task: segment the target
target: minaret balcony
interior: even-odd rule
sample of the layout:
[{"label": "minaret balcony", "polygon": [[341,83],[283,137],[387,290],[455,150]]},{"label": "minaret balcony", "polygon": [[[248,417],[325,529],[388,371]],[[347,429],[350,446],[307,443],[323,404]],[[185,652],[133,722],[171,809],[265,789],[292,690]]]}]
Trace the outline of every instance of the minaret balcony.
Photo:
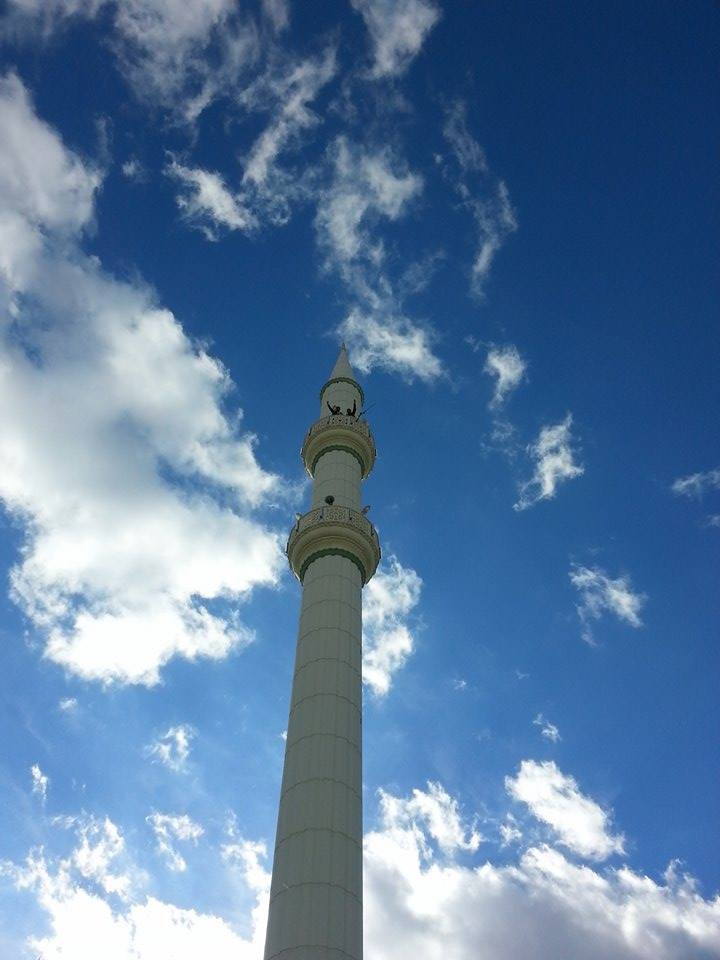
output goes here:
[{"label": "minaret balcony", "polygon": [[330,555],[345,556],[357,565],[360,570],[364,585],[374,575],[381,557],[381,552],[378,535],[373,525],[363,513],[343,506],[327,505],[312,510],[299,517],[290,534],[286,551],[291,568],[301,583],[309,565],[313,560]]},{"label": "minaret balcony", "polygon": [[367,421],[348,415],[331,415],[320,419],[311,426],[305,438],[301,452],[302,459],[310,476],[314,476],[315,466],[324,453],[334,450],[342,450],[354,456],[360,462],[362,479],[367,477],[372,469],[376,458],[375,444]]}]

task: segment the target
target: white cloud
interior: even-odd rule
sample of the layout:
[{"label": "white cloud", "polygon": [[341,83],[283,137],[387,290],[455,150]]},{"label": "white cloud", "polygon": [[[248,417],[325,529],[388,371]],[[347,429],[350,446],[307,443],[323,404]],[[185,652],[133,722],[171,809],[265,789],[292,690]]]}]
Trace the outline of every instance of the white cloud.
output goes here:
[{"label": "white cloud", "polygon": [[[419,838],[426,833],[444,855],[451,856],[458,852],[473,852],[477,850],[483,838],[474,826],[467,826],[463,823],[458,802],[447,793],[440,783],[428,782],[426,791],[415,788],[409,798],[401,799],[381,790],[379,791],[380,817],[384,829],[391,835],[409,831]],[[432,855],[430,844],[423,844],[423,856],[429,859]]]},{"label": "white cloud", "polygon": [[675,494],[685,496],[692,498],[700,499],[706,491],[714,489],[720,489],[720,467],[703,472],[700,472],[676,479],[672,485],[672,490]]},{"label": "white cloud", "polygon": [[385,696],[389,691],[395,674],[405,663],[414,650],[414,639],[407,621],[420,599],[422,580],[412,568],[402,566],[395,557],[390,557],[387,567],[382,565],[366,587],[363,600],[363,679],[376,696]]},{"label": "white cloud", "polygon": [[142,181],[145,177],[145,171],[140,161],[136,157],[132,157],[122,163],[120,168],[123,176],[132,181]]},{"label": "white cloud", "polygon": [[266,931],[270,895],[271,875],[265,864],[267,857],[266,843],[248,840],[238,835],[236,825],[233,817],[228,828],[229,841],[221,847],[222,858],[230,866],[239,869],[244,883],[255,896],[255,902],[251,910],[250,927],[252,932],[253,960],[258,960],[262,955]]},{"label": "white cloud", "polygon": [[[172,656],[221,658],[251,638],[237,617],[237,604],[257,584],[275,584],[282,568],[280,537],[251,518],[251,510],[278,492],[278,479],[262,470],[255,457],[253,435],[241,431],[239,410],[231,417],[223,408],[233,383],[220,363],[188,339],[174,316],[156,304],[153,294],[141,285],[115,280],[75,244],[75,236],[91,221],[98,174],[67,150],[54,132],[37,118],[21,81],[11,75],[0,81],[0,118],[6,144],[0,164],[0,408],[0,499],[26,530],[22,558],[11,574],[12,596],[46,638],[45,656],[87,679],[155,684],[163,666]],[[224,600],[226,612],[209,611],[204,600]]]},{"label": "white cloud", "polygon": [[[118,3],[100,0],[10,0],[11,21],[16,26],[39,30],[43,35],[62,26],[67,19],[78,17],[93,18],[102,10],[109,10],[113,29],[112,44],[121,69],[139,98],[164,107],[186,120],[193,121],[221,91],[233,88],[244,71],[255,63],[259,50],[257,31],[251,20],[239,17],[234,0],[128,0]],[[212,45],[213,56],[207,55]]]},{"label": "white cloud", "polygon": [[493,397],[490,403],[490,408],[499,408],[505,402],[512,391],[516,389],[524,379],[527,364],[514,345],[493,346],[489,349],[483,371],[496,379]]},{"label": "white cloud", "polygon": [[191,747],[191,743],[196,735],[195,731],[189,724],[179,724],[168,729],[166,733],[145,748],[145,755],[161,763],[176,772],[182,772],[186,769]]},{"label": "white cloud", "polygon": [[33,764],[30,769],[32,784],[32,793],[39,797],[43,803],[46,802],[49,784],[49,777],[43,773],[38,764]]},{"label": "white cloud", "polygon": [[432,334],[404,316],[397,316],[385,311],[380,318],[355,307],[339,327],[338,332],[349,348],[353,365],[360,371],[367,374],[375,367],[398,373],[410,382],[416,377],[427,382],[437,379],[443,372],[442,363],[432,350]]},{"label": "white cloud", "polygon": [[66,871],[71,865],[84,879],[94,881],[107,894],[112,894],[124,899],[129,898],[133,885],[133,870],[115,871],[116,862],[123,857],[126,851],[124,839],[117,825],[108,818],[83,817],[69,819],[68,824],[76,827],[76,833],[80,842],[64,865]]},{"label": "white cloud", "polygon": [[554,831],[562,845],[583,857],[594,860],[603,860],[614,854],[624,854],[624,837],[610,833],[611,815],[594,801],[581,793],[574,778],[562,773],[553,761],[539,762],[523,760],[515,777],[506,777],[505,783],[508,793],[516,800],[526,804],[535,818],[548,825]]},{"label": "white cloud", "polygon": [[63,698],[59,701],[58,706],[61,711],[65,713],[72,713],[76,711],[78,707],[78,702],[76,698],[69,697],[67,698]]},{"label": "white cloud", "polygon": [[236,95],[238,103],[248,111],[269,114],[269,119],[247,153],[239,189],[232,189],[219,173],[185,165],[173,157],[164,172],[181,184],[177,202],[185,220],[202,231],[209,240],[216,240],[226,232],[238,230],[248,235],[266,223],[281,225],[290,219],[292,202],[307,198],[311,193],[302,174],[280,167],[279,158],[300,145],[304,133],[321,122],[311,105],[336,72],[335,48],[329,45],[320,55],[297,61],[272,60],[268,67],[250,84]]},{"label": "white cloud", "polygon": [[516,512],[526,509],[543,500],[553,498],[559,485],[567,480],[580,476],[584,473],[584,467],[576,462],[572,444],[571,428],[572,417],[569,413],[563,421],[555,425],[542,427],[537,441],[529,447],[529,453],[535,461],[534,475],[529,480],[521,485],[519,500],[513,505]]},{"label": "white cloud", "polygon": [[396,76],[404,72],[419,52],[427,36],[440,18],[440,9],[430,0],[351,0],[353,6],[363,17],[372,42],[374,60],[370,75],[376,78]]},{"label": "white cloud", "polygon": [[274,67],[263,74],[241,94],[241,100],[249,109],[256,110],[266,107],[270,109],[270,121],[253,144],[245,161],[242,184],[258,189],[278,188],[279,173],[276,164],[278,156],[291,145],[297,142],[302,132],[317,125],[321,120],[309,107],[324,87],[336,74],[336,55],[334,46],[328,46],[320,55],[289,64],[280,69]]},{"label": "white cloud", "polygon": [[409,171],[388,148],[366,151],[350,143],[345,136],[336,139],[331,149],[331,158],[333,165],[333,180],[319,203],[316,222],[320,243],[330,265],[346,268],[355,261],[362,260],[379,263],[384,255],[381,243],[373,240],[368,227],[374,226],[382,217],[394,222],[402,216],[410,202],[422,192],[423,182],[420,176]]},{"label": "white cloud", "polygon": [[101,943],[104,960],[195,960],[199,956],[211,956],[216,960],[259,960],[265,935],[267,894],[258,889],[257,885],[268,886],[259,863],[262,849],[259,844],[255,851],[248,851],[244,861],[238,861],[241,878],[254,896],[256,905],[251,914],[249,939],[239,935],[228,921],[213,914],[176,906],[153,897],[121,897],[118,903],[114,891],[102,882],[102,868],[83,872],[83,860],[74,854],[65,859],[48,858],[42,851],[33,851],[23,865],[3,864],[1,869],[18,890],[32,894],[47,919],[45,932],[28,937],[24,945],[36,960],[58,960],[66,957],[75,960],[95,960]]},{"label": "white cloud", "polygon": [[173,159],[166,168],[166,173],[180,183],[180,190],[175,200],[183,216],[190,224],[198,227],[210,241],[219,239],[221,230],[239,230],[247,234],[258,227],[257,217],[245,206],[245,200],[241,193],[234,193],[229,190],[220,174],[198,168],[189,168]]},{"label": "white cloud", "polygon": [[353,364],[365,374],[376,366],[397,373],[409,381],[418,378],[430,382],[442,374],[442,365],[432,350],[433,333],[405,315],[401,301],[386,270],[386,250],[382,241],[376,238],[374,230],[382,220],[398,221],[422,191],[422,178],[410,171],[389,148],[363,149],[352,144],[344,137],[337,137],[330,151],[333,173],[331,184],[320,194],[315,222],[319,246],[324,255],[326,269],[336,271],[344,283],[354,303],[338,331],[349,347]]},{"label": "white cloud", "polygon": [[501,839],[501,846],[504,847],[514,844],[520,841],[523,835],[514,816],[508,812],[504,823],[500,824],[499,828]]},{"label": "white cloud", "polygon": [[279,32],[287,28],[290,21],[290,9],[288,0],[262,0],[262,9],[265,16],[270,22],[274,29]]},{"label": "white cloud", "polygon": [[189,842],[195,845],[204,833],[203,827],[194,821],[187,815],[173,815],[154,812],[145,819],[151,826],[155,834],[158,853],[164,858],[169,869],[175,872],[184,872],[187,867],[186,861],[174,846],[174,841]]},{"label": "white cloud", "polygon": [[[555,960],[559,957],[587,960],[710,960],[720,957],[720,898],[704,899],[693,879],[672,863],[659,881],[623,866],[617,869],[579,865],[548,844],[521,849],[516,861],[499,866],[478,857],[481,840],[473,824],[465,821],[458,802],[438,783],[404,797],[380,792],[380,822],[365,838],[364,869],[365,899],[365,951],[376,960],[404,960],[409,954],[421,960],[466,960],[477,955],[479,943],[497,960]],[[37,960],[94,960],[100,942],[105,960],[189,960],[206,955],[218,960],[257,960],[262,955],[270,880],[264,844],[240,838],[231,822],[228,841],[220,850],[225,870],[236,871],[253,900],[246,935],[241,937],[225,918],[138,895],[119,900],[78,868],[73,855],[62,861],[34,851],[22,865],[3,863],[1,872],[44,913],[48,925],[24,944]],[[508,844],[522,840],[512,813],[505,820]]]},{"label": "white cloud", "polygon": [[532,722],[536,726],[540,727],[540,731],[542,736],[552,742],[557,743],[562,739],[558,728],[559,727],[545,719],[542,713],[538,713]]},{"label": "white cloud", "polygon": [[593,640],[591,622],[599,620],[604,613],[611,613],[622,621],[635,628],[642,627],[640,612],[647,599],[645,595],[634,591],[629,577],[623,575],[613,580],[599,567],[590,568],[573,563],[569,575],[571,582],[580,592],[580,602],[576,608],[582,624],[583,632],[583,639],[592,644]]},{"label": "white cloud", "polygon": [[720,899],[706,900],[699,894],[693,880],[670,867],[661,883],[626,868],[602,871],[572,863],[560,852],[546,845],[526,849],[516,862],[500,867],[486,861],[462,865],[436,851],[431,829],[419,818],[399,822],[390,816],[365,838],[365,951],[374,960],[399,960],[410,955],[421,960],[464,960],[478,955],[479,945],[494,960],[557,960],[558,956],[581,960],[686,960],[690,957],[709,960],[720,956]]},{"label": "white cloud", "polygon": [[468,130],[465,104],[457,101],[448,112],[444,132],[457,167],[455,173],[439,158],[444,175],[452,184],[463,207],[469,211],[475,222],[478,233],[477,248],[473,259],[471,271],[471,285],[475,295],[482,296],[484,284],[489,274],[496,255],[509,235],[516,231],[518,226],[506,184],[491,174],[483,149]]}]

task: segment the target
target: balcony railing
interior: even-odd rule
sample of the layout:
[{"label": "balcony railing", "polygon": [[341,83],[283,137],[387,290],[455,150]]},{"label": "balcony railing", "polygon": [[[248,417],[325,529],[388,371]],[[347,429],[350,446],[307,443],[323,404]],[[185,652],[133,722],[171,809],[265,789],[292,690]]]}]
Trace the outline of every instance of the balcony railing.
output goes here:
[{"label": "balcony railing", "polygon": [[298,518],[290,534],[288,545],[302,532],[309,527],[322,523],[337,523],[348,524],[358,529],[374,542],[379,547],[379,539],[373,524],[365,515],[358,511],[340,505],[327,505],[315,508]]}]

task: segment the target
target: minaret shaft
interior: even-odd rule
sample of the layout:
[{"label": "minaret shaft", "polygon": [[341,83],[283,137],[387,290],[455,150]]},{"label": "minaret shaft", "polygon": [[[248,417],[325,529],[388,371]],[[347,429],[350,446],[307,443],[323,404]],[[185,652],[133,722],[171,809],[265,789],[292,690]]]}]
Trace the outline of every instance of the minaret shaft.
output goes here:
[{"label": "minaret shaft", "polygon": [[[362,639],[361,588],[373,574],[380,555],[376,534],[369,521],[359,512],[361,481],[374,463],[374,446],[367,425],[346,414],[348,409],[360,412],[363,397],[343,350],[321,395],[321,419],[311,427],[303,447],[303,458],[313,478],[312,510],[298,521],[288,541],[289,562],[303,583],[301,609],[273,867],[265,959],[275,960],[362,960]],[[331,414],[328,404],[342,412]]]}]

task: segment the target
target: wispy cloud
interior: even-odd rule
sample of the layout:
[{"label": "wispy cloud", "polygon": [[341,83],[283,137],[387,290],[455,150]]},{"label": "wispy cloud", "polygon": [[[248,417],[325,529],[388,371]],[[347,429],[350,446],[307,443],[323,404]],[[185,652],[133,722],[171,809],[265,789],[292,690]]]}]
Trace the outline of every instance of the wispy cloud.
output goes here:
[{"label": "wispy cloud", "polygon": [[454,164],[450,165],[440,157],[438,161],[445,177],[452,185],[463,207],[469,211],[475,222],[478,234],[477,248],[471,265],[471,288],[476,295],[481,296],[496,255],[509,235],[516,231],[518,226],[506,184],[492,174],[483,149],[468,129],[465,103],[458,101],[449,109],[444,129],[444,135],[450,147]]},{"label": "wispy cloud", "polygon": [[144,752],[146,756],[176,772],[182,772],[186,769],[191,749],[191,744],[196,735],[195,731],[189,724],[180,724],[171,727],[155,741],[145,747]]},{"label": "wispy cloud", "polygon": [[551,742],[556,743],[561,740],[560,732],[557,726],[546,719],[542,713],[538,713],[536,717],[532,720],[533,725],[538,726],[543,737]]},{"label": "wispy cloud", "polygon": [[410,381],[416,377],[429,382],[442,374],[442,365],[432,349],[433,332],[405,315],[401,298],[388,273],[385,244],[377,236],[375,228],[383,220],[393,222],[401,218],[422,191],[423,179],[409,169],[389,147],[370,149],[356,145],[342,135],[334,141],[328,153],[333,172],[330,184],[321,192],[315,221],[318,241],[327,270],[338,274],[354,303],[338,331],[350,348],[353,364],[365,374],[375,366],[399,373]]},{"label": "wispy cloud", "polygon": [[234,0],[198,0],[190,4],[182,0],[126,0],[122,3],[101,0],[9,0],[10,14],[15,25],[28,30],[37,29],[43,36],[62,27],[68,20],[95,17],[102,12],[107,15],[112,30],[110,45],[118,65],[137,97],[153,106],[159,106],[171,112],[177,119],[192,122],[219,94],[232,91],[246,70],[255,63],[261,53],[261,39],[254,19],[239,12]]},{"label": "wispy cloud", "polygon": [[418,55],[428,35],[440,18],[440,8],[430,0],[351,0],[353,7],[362,15],[369,33],[373,50],[373,62],[370,73],[373,78],[393,77],[405,72],[414,58]]},{"label": "wispy cloud", "polygon": [[529,453],[536,463],[533,475],[529,480],[521,485],[519,500],[513,505],[516,511],[524,510],[541,501],[553,498],[559,485],[567,480],[580,476],[584,473],[584,467],[576,462],[571,436],[572,416],[568,414],[563,421],[555,425],[542,427],[537,441],[529,447]]},{"label": "wispy cloud", "polygon": [[390,557],[387,565],[383,564],[365,589],[363,603],[363,680],[376,696],[385,696],[390,690],[395,673],[404,665],[414,649],[414,638],[408,621],[419,601],[423,581],[412,568],[402,566],[395,557]]},{"label": "wispy cloud", "polygon": [[46,801],[48,792],[49,782],[49,777],[43,772],[38,764],[33,764],[30,769],[32,789],[32,793],[40,798],[43,803]]},{"label": "wispy cloud", "polygon": [[692,498],[699,499],[709,490],[716,490],[720,489],[720,467],[718,467],[707,471],[695,473],[678,479],[673,482],[671,489],[675,494]]},{"label": "wispy cloud", "polygon": [[511,394],[523,381],[527,367],[527,363],[521,356],[516,346],[509,344],[502,346],[491,346],[488,351],[484,367],[484,372],[495,379],[494,393],[490,403],[490,408],[496,410],[502,406]]},{"label": "wispy cloud", "polygon": [[514,799],[527,805],[534,817],[549,826],[557,836],[561,844],[579,855],[594,860],[603,860],[615,853],[624,853],[624,837],[610,833],[611,814],[594,801],[581,793],[574,778],[561,772],[553,761],[539,763],[531,760],[523,760],[515,777],[506,777],[505,784],[507,791]]},{"label": "wispy cloud", "polygon": [[594,644],[592,622],[600,619],[604,613],[612,614],[635,629],[642,626],[640,612],[647,599],[646,595],[634,591],[629,576],[621,576],[613,579],[598,567],[590,568],[573,563],[569,575],[571,582],[580,592],[580,602],[576,607],[582,626],[582,636],[587,643]]},{"label": "wispy cloud", "polygon": [[186,815],[173,815],[154,812],[146,818],[152,828],[156,838],[156,848],[159,854],[164,858],[169,869],[175,872],[184,872],[187,867],[186,861],[174,846],[175,842],[187,842],[196,845],[199,839],[204,833],[204,828]]},{"label": "wispy cloud", "polygon": [[166,174],[178,182],[180,189],[175,201],[183,217],[187,222],[201,230],[208,240],[217,241],[225,231],[239,230],[245,233],[250,233],[258,227],[257,217],[247,208],[245,198],[241,192],[231,192],[220,174],[198,168],[190,168],[172,158],[165,170]]}]

